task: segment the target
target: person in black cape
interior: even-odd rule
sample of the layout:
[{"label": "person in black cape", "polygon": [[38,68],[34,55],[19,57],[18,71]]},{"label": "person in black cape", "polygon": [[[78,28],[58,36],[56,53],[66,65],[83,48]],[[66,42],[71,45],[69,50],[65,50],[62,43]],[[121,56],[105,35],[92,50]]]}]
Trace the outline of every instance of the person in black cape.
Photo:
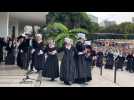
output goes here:
[{"label": "person in black cape", "polygon": [[29,34],[25,34],[25,38],[20,47],[21,51],[21,55],[22,53],[21,57],[22,65],[22,69],[27,70],[30,64],[31,56],[31,46],[30,42],[31,40],[31,36]]},{"label": "person in black cape", "polygon": [[133,68],[134,66],[134,57],[132,53],[129,53],[126,58],[127,62],[127,69],[130,73],[134,72]]},{"label": "person in black cape", "polygon": [[96,67],[97,67],[101,68],[103,65],[103,52],[101,50],[97,52],[96,61]]},{"label": "person in black cape", "polygon": [[51,81],[54,81],[56,77],[57,79],[59,76],[59,64],[57,56],[57,48],[55,46],[55,42],[53,40],[49,40],[48,43],[48,44],[45,51],[47,52],[47,57],[45,67],[45,71],[44,69],[42,75],[45,77],[51,78]]},{"label": "person in black cape", "polygon": [[92,53],[92,69],[95,65],[96,67],[96,51],[94,50],[93,49],[91,55]]},{"label": "person in black cape", "polygon": [[85,53],[84,38],[85,37],[80,37],[79,40],[81,40],[76,43],[77,54],[76,63],[77,69],[78,77],[75,82],[77,83],[84,84],[86,83],[84,82],[89,82],[91,80],[90,71],[87,69],[89,69],[87,65],[86,66]]},{"label": "person in black cape", "polygon": [[125,56],[124,58],[122,54],[119,54],[115,59],[115,66],[117,69],[121,69],[123,72],[123,67],[125,60]]},{"label": "person in black cape", "polygon": [[114,57],[112,53],[108,52],[108,54],[106,56],[106,61],[105,68],[108,69],[113,69],[114,61]]},{"label": "person in black cape", "polygon": [[33,41],[32,49],[33,59],[32,57],[32,62],[34,62],[33,65],[37,71],[38,73],[40,70],[44,70],[45,64],[45,58],[44,51],[45,49],[44,44],[42,39],[42,35],[40,34],[36,34],[36,35],[35,39],[36,37],[35,41]]},{"label": "person in black cape", "polygon": [[91,72],[92,68],[91,70],[93,57],[92,51],[92,47],[90,45],[86,44],[86,57],[85,58],[87,67],[90,69],[88,70],[90,75],[90,80],[92,80],[92,76]]},{"label": "person in black cape", "polygon": [[23,35],[22,35],[18,37],[17,47],[18,51],[17,58],[17,62],[18,68],[19,66],[22,70],[23,68],[23,62],[22,58],[23,54],[23,50],[24,46],[23,48],[24,44],[23,41],[25,40],[25,36]]},{"label": "person in black cape", "polygon": [[74,46],[73,47],[73,43],[71,39],[69,38],[65,38],[65,40],[64,47],[59,50],[59,52],[62,51],[64,52],[60,67],[60,80],[65,82],[64,83],[64,84],[69,85],[70,85],[75,82],[75,81],[77,78],[78,77],[77,73],[76,69],[77,71],[76,66],[76,50]]},{"label": "person in black cape", "polygon": [[9,40],[6,47],[7,53],[5,64],[10,65],[14,65],[15,63],[15,50],[16,46],[15,41],[14,43],[12,39],[9,39]]},{"label": "person in black cape", "polygon": [[0,38],[0,64],[3,60],[3,47],[6,46],[6,43],[5,43],[3,38]]}]

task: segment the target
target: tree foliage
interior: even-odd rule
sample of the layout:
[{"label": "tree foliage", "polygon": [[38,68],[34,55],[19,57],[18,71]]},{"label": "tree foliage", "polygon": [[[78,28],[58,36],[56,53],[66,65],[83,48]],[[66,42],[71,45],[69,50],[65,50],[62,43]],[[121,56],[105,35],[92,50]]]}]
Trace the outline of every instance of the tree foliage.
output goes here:
[{"label": "tree foliage", "polygon": [[98,26],[100,26],[96,23],[91,22],[90,16],[86,13],[84,12],[49,12],[47,16],[47,24],[58,22],[63,24],[69,28],[69,29],[80,28],[86,29],[88,32],[88,33],[92,33],[93,32],[98,31]]},{"label": "tree foliage", "polygon": [[61,47],[63,43],[65,37],[68,37],[74,40],[74,42],[77,38],[77,33],[81,32],[87,34],[88,34],[88,31],[86,29],[78,28],[70,29],[68,28],[64,25],[60,23],[52,23],[54,24],[51,23],[49,24],[48,25],[48,26],[43,29],[43,33],[46,39],[51,38],[53,38],[56,42],[59,47]]},{"label": "tree foliage", "polygon": [[122,23],[118,25],[114,25],[106,28],[102,28],[101,27],[100,32],[106,32],[115,33],[128,34],[133,34],[134,32],[134,23],[126,22]]}]

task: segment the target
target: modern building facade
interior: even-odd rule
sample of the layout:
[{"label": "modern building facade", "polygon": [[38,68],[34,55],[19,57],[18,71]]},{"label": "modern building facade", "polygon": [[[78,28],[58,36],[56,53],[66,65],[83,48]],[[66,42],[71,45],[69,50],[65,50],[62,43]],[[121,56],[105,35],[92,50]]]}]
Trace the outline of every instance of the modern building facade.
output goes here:
[{"label": "modern building facade", "polygon": [[37,26],[43,26],[45,24],[46,20],[46,15],[49,13],[47,12],[0,12],[0,37],[5,37],[10,36],[14,34],[15,36],[19,36],[18,35],[23,33],[24,32],[24,28],[26,25]]}]

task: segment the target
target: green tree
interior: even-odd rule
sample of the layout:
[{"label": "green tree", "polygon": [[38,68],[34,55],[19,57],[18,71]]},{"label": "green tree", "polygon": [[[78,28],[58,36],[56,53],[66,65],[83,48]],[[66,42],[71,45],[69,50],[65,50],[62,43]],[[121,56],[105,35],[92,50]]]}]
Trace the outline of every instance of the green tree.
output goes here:
[{"label": "green tree", "polygon": [[51,38],[53,38],[56,42],[59,47],[61,47],[63,44],[65,36],[66,37],[68,37],[74,40],[74,42],[77,38],[77,34],[75,34],[81,32],[87,34],[88,34],[88,31],[86,29],[78,28],[70,29],[69,31],[69,28],[68,28],[64,25],[60,23],[54,23],[52,24],[53,23],[50,24],[46,27],[43,29],[43,33],[46,39]]},{"label": "green tree", "polygon": [[133,34],[134,32],[134,24],[129,22],[126,22],[122,23],[118,25],[114,25],[104,28],[100,28],[100,30],[98,31],[102,32],[106,32],[115,33],[128,34]]},{"label": "green tree", "polygon": [[78,28],[82,28],[88,30],[89,33],[93,32],[98,29],[98,27],[97,23],[95,23],[91,22],[90,17],[89,15],[88,17],[88,14],[84,12],[49,12],[47,16],[47,24],[58,22],[63,24],[69,28],[70,29]]}]

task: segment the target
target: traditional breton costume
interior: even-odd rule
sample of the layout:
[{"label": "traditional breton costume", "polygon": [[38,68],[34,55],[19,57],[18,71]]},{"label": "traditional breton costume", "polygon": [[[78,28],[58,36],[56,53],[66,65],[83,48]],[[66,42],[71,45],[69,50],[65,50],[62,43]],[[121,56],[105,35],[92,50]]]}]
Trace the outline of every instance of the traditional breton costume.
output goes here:
[{"label": "traditional breton costume", "polygon": [[[23,63],[22,59],[23,53],[23,47],[24,43],[23,42],[25,38],[25,35],[23,33],[22,35],[18,37],[18,45],[17,43],[18,50],[17,61],[17,65],[21,68],[23,69]],[[20,40],[23,39],[22,41]]]},{"label": "traditional breton costume", "polygon": [[10,65],[14,65],[15,63],[15,52],[16,44],[12,42],[14,41],[10,40],[9,40],[6,47],[7,53],[5,64]]},{"label": "traditional breton costume", "polygon": [[89,73],[90,77],[90,80],[92,80],[92,76],[91,72],[92,68],[91,70],[92,65],[93,57],[91,43],[91,41],[85,41],[85,45],[84,43],[86,50],[86,54],[85,58],[87,67],[89,68],[89,72],[90,74]]},{"label": "traditional breton costume", "polygon": [[134,56],[132,54],[128,54],[126,58],[127,62],[127,69],[130,73],[134,72],[134,69],[133,71],[134,68],[133,69],[134,66]]},{"label": "traditional breton costume", "polygon": [[21,49],[22,55],[22,63],[23,69],[29,70],[28,69],[30,66],[31,68],[31,60],[32,56],[31,52],[32,48],[32,41],[31,37],[32,33],[33,29],[32,31],[32,26],[27,25],[27,26],[24,27],[24,33],[23,34],[25,35],[25,39],[22,44],[22,51]]},{"label": "traditional breton costume", "polygon": [[44,70],[45,61],[44,48],[45,50],[44,44],[42,40],[42,35],[40,34],[35,34],[37,35],[35,36],[40,38],[40,40],[33,41],[32,48],[33,48],[32,51],[33,56],[32,60],[33,64],[32,64],[39,73],[40,70]]},{"label": "traditional breton costume", "polygon": [[114,58],[113,53],[108,52],[108,54],[106,56],[106,61],[105,68],[108,69],[113,69],[114,62]]},{"label": "traditional breton costume", "polygon": [[[85,56],[85,50],[84,41],[83,43],[80,41],[79,40],[76,44],[77,55],[76,62],[77,71],[78,77],[76,80],[77,83],[83,83],[87,82],[91,80],[91,76],[90,73],[89,68],[86,63]],[[85,34],[81,34],[81,33],[77,36],[81,39],[84,40],[85,38]]]},{"label": "traditional breton costume", "polygon": [[92,66],[93,68],[96,64],[96,51],[94,50],[92,50]]},{"label": "traditional breton costume", "polygon": [[[22,64],[21,68],[25,70],[27,70],[29,68],[31,57],[31,46],[32,46],[30,42],[31,42],[31,39],[27,36],[29,38],[25,39],[24,40],[21,44],[20,44],[18,48],[19,48],[20,55],[17,56],[20,56],[21,54],[21,64]],[[26,33],[25,36],[26,38]],[[19,60],[19,59],[18,58],[18,60]]]},{"label": "traditional breton costume", "polygon": [[52,81],[54,81],[54,79],[59,77],[59,64],[57,56],[57,47],[56,49],[55,44],[53,40],[51,40],[47,43],[49,44],[47,45],[45,50],[47,54],[47,57],[45,65],[45,71],[44,69],[42,75],[45,77],[51,78]]},{"label": "traditional breton costume", "polygon": [[6,44],[2,38],[0,38],[0,64],[3,60],[3,48]]},{"label": "traditional breton costume", "polygon": [[103,52],[99,51],[98,53],[97,51],[96,58],[96,67],[97,67],[101,68],[103,65]]},{"label": "traditional breton costume", "polygon": [[122,54],[119,54],[115,59],[115,66],[117,69],[121,69],[123,72],[124,61],[125,63],[125,57],[122,56]]},{"label": "traditional breton costume", "polygon": [[75,62],[76,56],[76,49],[71,45],[73,44],[71,39],[69,38],[65,38],[64,45],[64,47],[60,50],[65,52],[64,53],[61,63],[60,68],[60,79],[62,82],[63,80],[65,84],[70,85],[74,82],[75,82],[75,81],[77,78],[78,77],[77,73],[76,69],[77,71],[76,66],[76,60]]}]

